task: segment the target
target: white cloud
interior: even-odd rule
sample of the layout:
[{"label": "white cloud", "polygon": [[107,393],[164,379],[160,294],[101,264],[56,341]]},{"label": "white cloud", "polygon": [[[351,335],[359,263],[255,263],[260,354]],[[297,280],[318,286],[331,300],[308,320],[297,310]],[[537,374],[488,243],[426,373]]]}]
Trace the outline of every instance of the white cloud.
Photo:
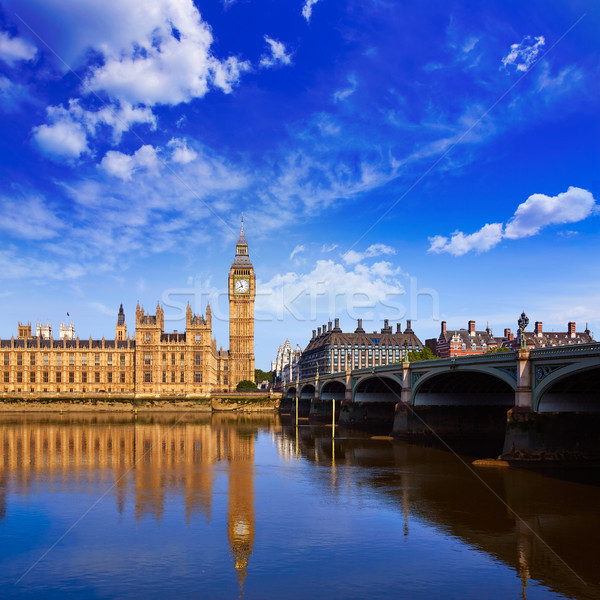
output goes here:
[{"label": "white cloud", "polygon": [[535,235],[544,227],[554,224],[574,223],[589,217],[593,212],[596,206],[593,195],[589,191],[576,187],[569,187],[567,191],[552,197],[542,194],[533,194],[523,203],[519,205],[514,215],[506,225],[505,238],[516,239]]},{"label": "white cloud", "polygon": [[291,55],[286,52],[286,49],[284,44],[265,35],[264,38],[269,46],[270,54],[261,56],[260,65],[264,67],[270,67],[279,64],[287,65],[291,63]]},{"label": "white cloud", "polygon": [[186,164],[191,162],[197,158],[198,154],[192,149],[188,147],[185,139],[173,138],[168,142],[168,147],[172,149],[171,161],[181,164]]},{"label": "white cloud", "polygon": [[367,248],[364,252],[358,252],[351,249],[342,255],[342,258],[345,263],[350,265],[359,263],[365,259],[383,255],[392,255],[396,254],[396,250],[392,247],[384,244],[373,244]]},{"label": "white cloud", "polygon": [[502,59],[502,63],[505,69],[510,65],[514,66],[517,71],[526,72],[534,62],[545,44],[545,40],[544,36],[538,36],[534,38],[530,36],[525,36],[521,43],[511,45],[509,53]]},{"label": "white cloud", "polygon": [[348,77],[349,87],[334,92],[333,97],[334,102],[342,101],[349,97],[356,91],[357,87],[357,81],[355,75],[349,75]]},{"label": "white cloud", "polygon": [[338,314],[345,310],[349,315],[362,308],[375,308],[378,303],[386,302],[388,315],[394,307],[394,298],[404,295],[404,288],[397,278],[401,271],[387,262],[378,262],[370,266],[359,264],[349,268],[332,260],[319,260],[311,271],[305,273],[291,272],[277,275],[267,282],[257,282],[257,311],[269,313],[284,319],[286,312],[300,320],[308,320],[318,312]]},{"label": "white cloud", "polygon": [[12,197],[0,196],[0,211],[2,215],[0,222],[0,228],[6,231],[9,235],[30,240],[45,240],[55,237],[64,226],[56,215],[56,211],[48,207],[41,196],[32,195],[30,196]]},{"label": "white cloud", "polygon": [[46,283],[50,279],[61,280],[59,281],[75,279],[81,277],[85,272],[79,263],[71,262],[63,262],[40,260],[33,257],[25,257],[11,249],[6,250],[0,250],[0,271],[2,280],[13,279],[17,280],[22,279],[30,281]]},{"label": "white cloud", "polygon": [[23,102],[37,103],[30,94],[28,88],[20,84],[14,83],[4,76],[0,76],[0,103],[5,111],[10,111],[17,110]]},{"label": "white cloud", "polygon": [[133,155],[129,155],[116,151],[108,151],[102,160],[99,166],[106,172],[123,180],[130,180],[136,171],[143,170],[156,171],[158,167],[158,161],[156,149],[150,145],[142,145]]},{"label": "white cloud", "polygon": [[429,252],[440,253],[446,252],[456,256],[461,256],[471,251],[475,250],[481,252],[487,251],[498,244],[502,239],[503,223],[487,224],[475,233],[466,235],[458,230],[449,238],[437,235],[429,238],[430,244]]},{"label": "white cloud", "polygon": [[15,37],[11,39],[6,32],[0,32],[0,59],[12,66],[17,60],[30,60],[34,58],[37,51],[36,47],[24,39]]},{"label": "white cloud", "polygon": [[305,246],[303,245],[297,245],[292,251],[290,254],[289,259],[290,260],[291,260],[298,254],[305,251]]},{"label": "white cloud", "polygon": [[322,249],[321,247],[321,252],[326,253],[328,253],[334,250],[338,247],[338,244],[334,243],[330,244],[323,244]]},{"label": "white cloud", "polygon": [[76,158],[89,151],[87,143],[86,133],[80,123],[75,122],[69,118],[56,120],[51,125],[45,124],[33,128],[33,138],[41,151],[55,158],[62,158],[71,159]]},{"label": "white cloud", "polygon": [[542,194],[533,194],[523,203],[519,205],[514,215],[505,226],[501,223],[487,224],[475,233],[465,234],[458,230],[449,237],[438,235],[429,238],[430,246],[428,252],[439,253],[447,252],[455,256],[461,256],[471,251],[485,252],[496,246],[503,239],[518,239],[535,235],[543,228],[550,225],[573,223],[581,221],[596,213],[598,209],[592,194],[588,191],[577,187],[569,187],[567,191],[552,197]]},{"label": "white cloud", "polygon": [[302,13],[303,17],[305,18],[307,22],[309,22],[312,15],[312,11],[313,7],[319,0],[306,0],[304,6],[303,4]]}]

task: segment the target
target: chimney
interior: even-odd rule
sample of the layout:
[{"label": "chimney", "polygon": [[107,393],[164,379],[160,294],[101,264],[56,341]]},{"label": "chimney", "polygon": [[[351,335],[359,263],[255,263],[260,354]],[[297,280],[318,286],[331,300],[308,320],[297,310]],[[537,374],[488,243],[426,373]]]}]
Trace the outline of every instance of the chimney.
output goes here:
[{"label": "chimney", "polygon": [[441,333],[445,334],[447,329],[446,325],[446,321],[442,321],[441,324]]},{"label": "chimney", "polygon": [[514,340],[514,334],[510,333],[509,334],[509,340],[512,341]]},{"label": "chimney", "polygon": [[411,320],[407,320],[406,324],[406,328],[404,332],[406,334],[412,334],[414,333],[411,326]]},{"label": "chimney", "polygon": [[326,334],[327,328],[326,324],[323,324],[322,328],[322,332],[324,336]]},{"label": "chimney", "polygon": [[505,328],[504,331],[504,338],[506,339],[510,339],[511,332],[510,328]]},{"label": "chimney", "polygon": [[340,331],[339,322],[339,318],[335,318],[334,321],[334,328],[336,331]]},{"label": "chimney", "polygon": [[401,334],[401,322],[398,322],[397,325],[396,332],[397,334]]},{"label": "chimney", "polygon": [[318,337],[322,336],[321,335],[321,327],[318,327],[317,331],[318,333]]},{"label": "chimney", "polygon": [[470,336],[471,335],[475,335],[475,327],[476,323],[474,320],[470,320],[468,323],[468,328]]},{"label": "chimney", "polygon": [[316,336],[316,330],[312,330],[312,338],[313,340]]},{"label": "chimney", "polygon": [[362,320],[360,317],[358,320],[357,327],[355,331],[355,333],[364,333],[364,330],[362,326]]},{"label": "chimney", "polygon": [[534,332],[535,334],[541,337],[543,333],[542,328],[542,322],[538,321],[536,323],[535,321]]},{"label": "chimney", "polygon": [[568,332],[571,338],[575,338],[576,336],[576,323],[574,322],[569,322],[568,325]]},{"label": "chimney", "polygon": [[328,323],[328,332],[331,332],[332,330],[332,323],[330,320]]}]

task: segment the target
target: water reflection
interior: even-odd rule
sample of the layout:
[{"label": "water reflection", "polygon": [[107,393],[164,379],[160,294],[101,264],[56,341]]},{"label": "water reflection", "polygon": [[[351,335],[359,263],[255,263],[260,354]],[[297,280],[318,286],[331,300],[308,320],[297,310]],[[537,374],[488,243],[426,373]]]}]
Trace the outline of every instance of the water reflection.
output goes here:
[{"label": "water reflection", "polygon": [[[473,570],[470,554],[457,563],[452,555],[444,554],[432,572],[428,566],[430,556],[422,552],[426,540],[445,548],[451,539],[502,568],[502,578],[518,577],[521,597],[531,597],[532,586],[539,598],[540,585],[564,597],[600,598],[600,579],[597,556],[600,552],[600,488],[513,469],[472,469],[449,453],[341,431],[333,439],[331,427],[296,426],[271,415],[166,415],[139,417],[101,415],[0,416],[0,535],[18,498],[39,497],[42,488],[46,504],[84,491],[94,498],[100,490],[109,490],[117,513],[126,518],[129,511],[139,528],[148,520],[168,523],[162,537],[187,538],[196,515],[215,525],[220,542],[205,528],[196,544],[216,556],[221,542],[228,546],[228,574],[219,581],[215,566],[214,587],[204,589],[210,597],[231,597],[231,581],[240,595],[264,597],[266,581],[278,581],[279,556],[291,547],[299,570],[316,568],[305,546],[315,553],[314,540],[320,539],[332,570],[325,575],[294,579],[290,574],[273,593],[285,598],[324,594],[330,585],[337,596],[356,597],[360,590],[348,586],[348,570],[366,565],[407,563],[418,556],[425,577],[454,579],[453,569]],[[395,568],[369,594],[385,596],[402,584],[408,596],[436,597],[440,590],[425,594],[423,580],[413,587]],[[360,525],[367,508],[377,516],[391,511],[401,523],[400,537],[386,544],[380,524]],[[358,550],[355,558],[343,549],[333,522],[353,522]],[[473,571],[469,590],[472,597],[487,589],[489,597],[504,597]],[[6,547],[1,558],[31,549],[25,539]],[[200,571],[189,570],[181,582],[182,589],[199,585]],[[183,562],[189,546],[172,554],[170,566]],[[272,539],[282,527],[287,529],[279,547]],[[156,556],[148,559],[153,569],[163,558],[158,548]],[[315,520],[311,511],[325,511],[324,521]],[[16,574],[24,572],[25,560],[14,567]],[[150,596],[163,594],[166,589],[150,589]],[[262,499],[257,505],[257,495],[262,487]],[[257,449],[259,438],[268,441]],[[129,595],[122,586],[118,595]]]}]

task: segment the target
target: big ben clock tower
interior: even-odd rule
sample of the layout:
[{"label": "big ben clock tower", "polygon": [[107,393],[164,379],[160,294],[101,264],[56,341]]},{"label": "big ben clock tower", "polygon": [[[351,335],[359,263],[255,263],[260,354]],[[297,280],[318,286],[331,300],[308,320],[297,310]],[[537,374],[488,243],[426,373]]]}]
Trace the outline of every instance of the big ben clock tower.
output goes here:
[{"label": "big ben clock tower", "polygon": [[248,245],[245,238],[242,218],[240,235],[236,245],[236,255],[230,269],[228,280],[230,341],[229,352],[230,384],[233,390],[241,380],[254,381],[255,377],[254,370],[255,366],[254,351],[254,312],[255,290],[255,276],[253,266],[248,255]]}]

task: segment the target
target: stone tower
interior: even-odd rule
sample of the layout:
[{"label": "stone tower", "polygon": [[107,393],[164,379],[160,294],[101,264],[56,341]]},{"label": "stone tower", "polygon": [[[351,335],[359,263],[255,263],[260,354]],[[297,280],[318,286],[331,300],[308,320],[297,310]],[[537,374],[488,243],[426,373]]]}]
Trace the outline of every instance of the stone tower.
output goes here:
[{"label": "stone tower", "polygon": [[119,310],[118,318],[116,326],[116,335],[115,340],[126,340],[127,336],[127,327],[125,321],[125,316],[124,311],[122,303]]},{"label": "stone tower", "polygon": [[236,255],[230,269],[228,280],[230,341],[229,352],[230,386],[233,390],[241,380],[246,380],[254,381],[254,370],[255,366],[254,353],[254,313],[255,291],[255,276],[253,266],[248,255],[248,245],[245,238],[242,218],[240,235],[236,245]]}]

